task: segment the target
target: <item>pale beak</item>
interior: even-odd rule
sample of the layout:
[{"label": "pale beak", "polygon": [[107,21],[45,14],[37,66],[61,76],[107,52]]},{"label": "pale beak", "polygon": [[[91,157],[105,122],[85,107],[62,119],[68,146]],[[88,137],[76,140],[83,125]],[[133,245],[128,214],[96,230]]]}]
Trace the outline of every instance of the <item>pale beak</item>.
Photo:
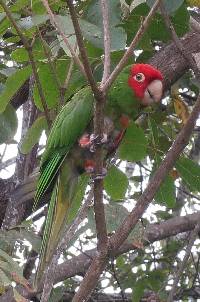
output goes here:
[{"label": "pale beak", "polygon": [[163,93],[163,85],[161,81],[159,80],[154,80],[148,85],[145,91],[143,101],[142,99],[142,104],[145,106],[151,105],[152,103],[156,103],[160,101],[162,97]]}]

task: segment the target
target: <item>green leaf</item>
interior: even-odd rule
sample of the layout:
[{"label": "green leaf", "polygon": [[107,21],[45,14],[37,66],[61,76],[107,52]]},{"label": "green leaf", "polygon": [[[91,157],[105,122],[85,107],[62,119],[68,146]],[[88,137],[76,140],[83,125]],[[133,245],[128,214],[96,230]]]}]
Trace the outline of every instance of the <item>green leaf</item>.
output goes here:
[{"label": "green leaf", "polygon": [[[120,23],[122,23],[121,16],[122,12],[121,9],[121,5],[119,0],[112,0],[108,1],[108,7],[110,19],[109,20],[110,27],[111,45],[111,51],[117,51],[115,50],[125,49],[126,45],[126,40],[127,38],[125,30],[121,27],[119,27]],[[102,25],[102,15],[100,2],[97,0],[93,1],[92,1],[88,7],[87,13],[86,17],[88,21],[97,26],[101,32],[103,32]],[[94,37],[90,36],[88,36],[88,40],[97,47],[102,48],[103,48],[103,34],[101,39],[98,37],[94,39]]]},{"label": "green leaf", "polygon": [[4,285],[2,286],[9,286],[11,283],[12,282],[8,277],[4,271],[0,269],[0,283]]},{"label": "green leaf", "polygon": [[[58,40],[60,44],[60,46],[64,51],[67,55],[67,56],[72,57],[72,55],[69,49],[63,39],[61,35],[56,36],[58,37]],[[70,35],[68,39],[68,41],[73,49],[75,49],[77,44],[76,36],[74,35]],[[76,53],[78,56],[79,52],[79,49],[76,49]]]},{"label": "green leaf", "polygon": [[131,11],[137,7],[139,5],[146,2],[146,0],[133,0],[130,6],[130,11]]},{"label": "green leaf", "polygon": [[[137,32],[141,24],[141,18],[146,16],[149,12],[149,7],[145,4],[147,3],[140,3],[142,4],[136,6],[132,11],[132,12],[127,21],[123,24],[123,28],[125,28],[127,33],[127,44],[129,45],[131,43],[134,36]],[[143,36],[139,42],[137,46],[138,49],[152,50],[151,39],[150,35],[145,32]],[[152,20],[149,26],[150,26],[154,19],[152,19]],[[158,27],[157,30],[158,32]]]},{"label": "green leaf", "polygon": [[154,119],[150,118],[148,118],[148,125],[149,127],[152,140],[152,144],[155,151],[156,149],[156,147],[159,143],[159,137],[158,128],[157,124]]},{"label": "green leaf", "polygon": [[[42,87],[45,98],[45,100],[49,109],[55,108],[57,105],[59,101],[60,97],[60,93],[59,88],[55,80],[55,78],[49,65],[49,64],[38,63],[38,73],[39,77]],[[65,78],[67,71],[68,61],[64,60],[65,61],[60,61],[55,64],[55,71],[57,75],[61,81]],[[34,91],[34,101],[36,106],[42,111],[43,111],[43,107],[41,103],[40,97],[38,91],[37,87],[35,84]]]},{"label": "green leaf", "polygon": [[184,2],[183,5],[180,7],[179,8],[171,18],[176,32],[178,36],[183,36],[187,31],[188,33],[189,27],[189,23],[190,15],[188,11],[187,5]]},{"label": "green leaf", "polygon": [[11,271],[18,273],[19,275],[23,275],[23,271],[22,268],[20,268],[18,264],[17,265],[17,261],[16,263],[11,256],[10,256],[5,252],[1,249],[0,250],[0,258],[4,260],[9,264]]},{"label": "green leaf", "polygon": [[20,69],[13,74],[7,78],[4,91],[0,94],[0,113],[4,111],[7,105],[11,99],[18,90],[28,78],[31,75],[32,71],[32,70],[30,66],[27,66],[27,67]]},{"label": "green leaf", "polygon": [[[120,203],[115,203],[117,202],[110,201],[109,204],[105,204],[105,212],[107,229],[108,233],[111,233],[117,229],[120,224],[125,218],[129,213],[127,209]],[[97,232],[96,231],[95,221],[94,212],[92,208],[91,207],[88,211],[88,216],[87,214],[88,220],[88,228],[92,230],[93,233]]]},{"label": "green leaf", "polygon": [[9,21],[7,17],[6,19],[6,15],[3,11],[3,13],[0,13],[0,34],[1,36],[7,31],[10,26],[10,22]]},{"label": "green leaf", "polygon": [[16,112],[13,107],[9,104],[8,105],[3,113],[0,113],[0,144],[5,143],[9,143],[10,140],[13,139],[14,136],[17,130],[18,121],[17,118]]},{"label": "green leaf", "polygon": [[188,186],[190,190],[195,191],[199,191],[200,193],[200,166],[196,163],[188,158],[184,157],[181,157],[176,163],[176,168],[181,177],[186,185]]},{"label": "green leaf", "polygon": [[132,301],[135,302],[139,302],[141,298],[143,295],[144,291],[147,286],[147,281],[145,277],[137,281],[134,285],[132,289],[133,290],[132,297]]},{"label": "green leaf", "polygon": [[29,0],[17,0],[10,8],[12,12],[17,12],[21,9],[22,9],[28,5],[29,4]]},{"label": "green leaf", "polygon": [[[167,175],[161,185],[159,189],[156,193],[154,199],[157,203],[166,205],[167,207],[172,208],[174,207],[176,203],[175,188],[174,182],[173,178],[169,175]],[[156,153],[155,154],[154,160],[155,159],[152,175],[155,171],[157,167],[158,168],[161,162],[162,162],[162,158]]]},{"label": "green leaf", "polygon": [[[163,2],[168,13],[171,14],[172,14],[183,4],[184,0],[163,0]],[[151,8],[155,2],[155,0],[147,0],[146,2]]]},{"label": "green leaf", "polygon": [[[88,22],[88,21],[83,19],[79,19],[79,24],[80,24],[83,35],[86,39],[92,43],[100,45],[103,47],[103,37],[102,30],[97,26],[93,23]],[[63,16],[59,15],[56,16],[56,19],[60,27],[65,35],[69,36],[69,37],[73,43],[73,45],[76,39],[74,33],[74,29],[72,21],[70,15],[66,14],[68,15]],[[64,42],[61,36],[59,36],[60,45],[68,55],[72,56],[71,55]]]},{"label": "green leaf", "polygon": [[123,199],[127,190],[128,184],[128,179],[126,175],[119,169],[115,166],[114,165],[110,167],[106,176],[104,179],[104,187],[108,195],[114,200],[116,200]]},{"label": "green leaf", "polygon": [[112,233],[112,232],[116,231],[116,230],[120,224],[125,218],[129,213],[127,209],[122,205],[120,203],[110,202],[107,204],[105,206],[105,212],[107,229],[108,233]]},{"label": "green leaf", "polygon": [[171,176],[168,175],[165,179],[163,183],[161,185],[154,198],[157,203],[161,204],[165,204],[167,207],[172,208],[174,207],[176,203],[175,188],[174,181]]},{"label": "green leaf", "polygon": [[[18,48],[12,52],[11,57],[14,61],[19,62],[24,62],[29,61],[29,58],[27,50],[23,47],[19,48]],[[44,53],[43,47],[40,40],[38,39],[36,39],[33,46],[32,50],[34,58],[34,60],[39,60],[46,59],[46,57]]]},{"label": "green leaf", "polygon": [[146,156],[147,150],[147,140],[144,133],[142,129],[133,122],[132,121],[126,131],[125,135],[119,147],[119,157],[124,160],[133,161],[137,161],[141,160]]},{"label": "green leaf", "polygon": [[60,287],[53,288],[51,292],[51,295],[48,301],[49,302],[57,302],[61,301],[63,296],[65,293],[64,287],[60,286]]},{"label": "green leaf", "polygon": [[20,19],[17,23],[19,27],[25,30],[28,30],[34,27],[46,22],[49,18],[50,17],[46,14],[44,15],[36,15],[32,17],[30,16],[23,18]]},{"label": "green leaf", "polygon": [[21,152],[24,154],[28,154],[36,143],[38,143],[41,136],[43,130],[47,130],[48,129],[46,120],[44,116],[40,117],[38,117],[34,122],[33,124],[28,130],[24,138],[20,147]]}]

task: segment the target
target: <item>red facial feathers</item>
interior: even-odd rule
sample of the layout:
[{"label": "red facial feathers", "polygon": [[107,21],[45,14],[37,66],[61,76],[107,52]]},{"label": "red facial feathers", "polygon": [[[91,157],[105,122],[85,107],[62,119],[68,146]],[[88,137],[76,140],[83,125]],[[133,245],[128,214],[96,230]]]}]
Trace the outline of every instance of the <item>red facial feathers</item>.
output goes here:
[{"label": "red facial feathers", "polygon": [[[137,97],[141,100],[144,105],[147,105],[154,102],[153,101],[154,94],[155,92],[155,102],[159,102],[159,95],[161,99],[162,93],[162,91],[156,91],[156,89],[162,90],[162,84],[163,77],[160,71],[148,64],[136,64],[131,67],[131,69],[130,76],[128,80],[129,85],[133,90],[136,96]],[[154,85],[151,85],[151,89],[153,88],[153,90],[148,90],[148,87],[150,87],[150,84],[154,82],[159,84],[160,85],[154,87]],[[148,104],[148,97],[152,98],[152,102],[150,99]]]}]

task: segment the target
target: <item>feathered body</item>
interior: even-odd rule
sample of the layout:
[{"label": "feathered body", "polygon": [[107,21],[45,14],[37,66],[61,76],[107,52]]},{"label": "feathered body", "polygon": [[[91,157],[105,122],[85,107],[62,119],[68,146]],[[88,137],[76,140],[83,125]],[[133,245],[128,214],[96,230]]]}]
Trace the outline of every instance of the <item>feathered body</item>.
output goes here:
[{"label": "feathered body", "polygon": [[[85,87],[78,92],[62,109],[58,115],[53,125],[48,138],[46,148],[41,161],[40,175],[36,192],[34,209],[38,205],[39,201],[51,184],[53,184],[53,189],[50,200],[41,249],[39,265],[37,270],[36,281],[41,278],[41,275],[51,259],[56,248],[66,223],[72,201],[77,190],[78,178],[85,168],[91,171],[93,164],[93,155],[87,148],[83,148],[83,144],[88,141],[88,128],[92,121],[94,100],[93,95],[89,87]],[[146,64],[137,64],[132,67],[130,72],[130,67],[120,74],[108,95],[108,102],[106,108],[106,116],[104,128],[107,136],[117,147],[122,138],[125,130],[128,125],[129,119],[137,116],[139,104],[133,97],[132,91],[143,105],[147,105],[147,99],[146,95],[149,88],[150,90],[150,102],[155,94],[155,103],[162,97],[162,91],[155,92],[155,81],[162,82],[163,77],[159,71],[151,66]],[[129,96],[119,97],[119,92],[127,83],[127,79],[131,89],[128,92]],[[159,84],[160,90],[163,86]]]}]

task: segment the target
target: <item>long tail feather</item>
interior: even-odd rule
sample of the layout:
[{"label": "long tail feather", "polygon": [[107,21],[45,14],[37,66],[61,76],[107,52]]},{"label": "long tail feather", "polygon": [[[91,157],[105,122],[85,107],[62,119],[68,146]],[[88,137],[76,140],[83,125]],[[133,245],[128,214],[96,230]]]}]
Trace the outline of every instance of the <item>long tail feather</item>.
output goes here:
[{"label": "long tail feather", "polygon": [[46,219],[44,232],[40,254],[40,259],[35,279],[37,284],[41,277],[45,269],[51,260],[60,239],[63,231],[66,224],[70,206],[75,193],[78,180],[78,175],[72,170],[69,161],[67,165],[63,164],[60,171],[53,190],[48,210],[47,218]]}]

